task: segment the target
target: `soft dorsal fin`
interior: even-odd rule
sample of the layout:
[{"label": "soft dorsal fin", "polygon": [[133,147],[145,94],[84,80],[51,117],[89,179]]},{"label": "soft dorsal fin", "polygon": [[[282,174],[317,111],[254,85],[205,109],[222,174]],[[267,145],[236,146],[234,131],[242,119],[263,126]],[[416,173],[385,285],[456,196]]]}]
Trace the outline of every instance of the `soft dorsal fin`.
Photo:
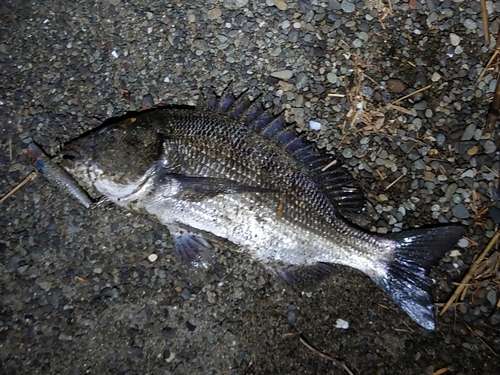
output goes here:
[{"label": "soft dorsal fin", "polygon": [[259,101],[249,99],[248,95],[244,94],[237,98],[232,93],[231,89],[227,88],[219,98],[213,94],[199,101],[197,108],[201,110],[210,110],[223,114],[260,134],[264,137],[273,140],[276,145],[288,153],[311,171],[316,181],[323,189],[325,193],[338,210],[341,215],[347,218],[353,218],[365,208],[365,200],[362,192],[348,171],[332,156],[317,148],[302,135],[299,135],[292,125],[287,124],[283,113],[276,115],[269,110],[264,109]]}]

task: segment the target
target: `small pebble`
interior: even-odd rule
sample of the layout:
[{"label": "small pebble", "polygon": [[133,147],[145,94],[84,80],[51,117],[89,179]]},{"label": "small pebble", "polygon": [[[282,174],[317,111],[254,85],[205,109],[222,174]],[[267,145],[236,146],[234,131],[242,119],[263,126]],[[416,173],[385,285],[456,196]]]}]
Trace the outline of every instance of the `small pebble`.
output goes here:
[{"label": "small pebble", "polygon": [[300,10],[304,13],[308,13],[312,8],[311,1],[309,0],[298,0],[297,5],[299,9]]},{"label": "small pebble", "polygon": [[318,121],[311,120],[310,122],[309,120],[309,125],[312,130],[316,130],[317,131],[321,129],[321,123],[317,122]]},{"label": "small pebble", "polygon": [[248,4],[249,0],[224,0],[224,7],[225,7],[229,9],[239,9],[244,7]]},{"label": "small pebble", "polygon": [[168,327],[165,327],[161,332],[162,337],[168,340],[174,339],[176,336],[176,329]]},{"label": "small pebble", "polygon": [[473,169],[469,169],[465,171],[461,174],[461,177],[462,179],[467,178],[474,178],[476,174],[476,173]]},{"label": "small pebble", "polygon": [[496,290],[492,289],[488,291],[486,298],[490,303],[492,306],[496,306],[497,302],[497,294]]},{"label": "small pebble", "polygon": [[293,74],[291,70],[282,70],[280,71],[276,71],[271,73],[270,76],[281,79],[286,80],[291,78]]},{"label": "small pebble", "polygon": [[464,22],[464,27],[470,30],[473,30],[477,28],[477,23],[471,19],[467,18]]},{"label": "small pebble", "polygon": [[453,207],[452,212],[455,217],[459,219],[466,219],[470,217],[470,214],[466,207],[461,203],[458,203]]},{"label": "small pebble", "polygon": [[498,207],[494,206],[493,206],[488,209],[489,218],[490,217],[496,224],[500,224],[500,210]]},{"label": "small pebble", "polygon": [[158,259],[158,255],[153,253],[154,254],[150,254],[148,257],[148,260],[152,263],[156,261]]},{"label": "small pebble", "polygon": [[288,5],[286,1],[284,0],[275,0],[274,3],[274,4],[278,9],[283,11],[288,9]]},{"label": "small pebble", "polygon": [[341,4],[341,8],[344,12],[349,13],[351,13],[355,11],[355,4],[349,1],[345,0],[343,0]]},{"label": "small pebble", "polygon": [[151,94],[147,94],[143,96],[141,104],[146,107],[150,108],[154,106],[154,100]]},{"label": "small pebble", "polygon": [[467,154],[471,156],[475,155],[478,151],[478,147],[476,146],[474,146],[468,150],[467,153]]},{"label": "small pebble", "polygon": [[458,46],[460,43],[461,39],[458,35],[454,33],[450,33],[450,42],[452,46]]},{"label": "small pebble", "polygon": [[186,321],[186,328],[191,332],[196,331],[194,330],[198,327],[197,326],[188,321]]},{"label": "small pebble", "polygon": [[222,12],[220,8],[215,8],[208,11],[207,15],[208,19],[212,20],[217,19],[221,16]]},{"label": "small pebble", "polygon": [[434,82],[436,82],[440,80],[441,79],[441,75],[437,72],[434,72],[431,77],[431,81]]},{"label": "small pebble", "polygon": [[388,80],[387,81],[387,87],[388,91],[395,93],[400,93],[404,92],[405,88],[406,88],[402,80],[397,78],[392,78]]},{"label": "small pebble", "polygon": [[330,83],[335,84],[337,82],[338,78],[338,77],[335,73],[331,72],[327,74],[327,79]]},{"label": "small pebble", "polygon": [[341,329],[348,329],[349,327],[349,322],[339,318],[339,319],[336,320],[336,324],[335,327]]},{"label": "small pebble", "polygon": [[486,140],[484,143],[483,148],[484,146],[484,152],[488,154],[495,152],[497,149],[495,144],[496,143],[490,140]]}]

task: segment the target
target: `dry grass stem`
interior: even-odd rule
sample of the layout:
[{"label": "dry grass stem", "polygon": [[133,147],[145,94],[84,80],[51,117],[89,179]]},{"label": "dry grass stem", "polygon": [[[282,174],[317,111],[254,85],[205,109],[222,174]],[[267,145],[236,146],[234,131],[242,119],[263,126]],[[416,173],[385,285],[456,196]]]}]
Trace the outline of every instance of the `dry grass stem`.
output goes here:
[{"label": "dry grass stem", "polygon": [[82,283],[86,285],[90,285],[91,283],[91,282],[84,278],[77,275],[75,276],[75,280]]},{"label": "dry grass stem", "polygon": [[387,107],[386,105],[387,109],[392,109],[403,113],[408,115],[412,115],[414,114],[414,110],[409,110],[403,107],[399,106],[389,103],[388,102]]},{"label": "dry grass stem", "polygon": [[404,175],[403,174],[400,176],[386,187],[385,190],[388,190],[389,189],[401,179]]},{"label": "dry grass stem", "polygon": [[37,173],[35,172],[31,172],[29,175],[16,186],[3,197],[0,200],[0,204],[2,203],[11,196],[17,191],[21,188],[28,182],[31,180],[35,179],[37,177]]},{"label": "dry grass stem", "polygon": [[481,81],[487,70],[488,71],[492,65],[497,64],[496,59],[498,55],[500,52],[500,48],[496,48],[485,67],[481,72],[476,81],[476,85],[479,81]]},{"label": "dry grass stem", "polygon": [[321,169],[322,172],[325,171],[337,163],[337,160],[334,160]]},{"label": "dry grass stem", "polygon": [[443,307],[439,314],[439,315],[443,315],[452,304],[456,301],[458,296],[462,294],[462,299],[463,299],[466,288],[469,282],[474,275],[475,271],[491,249],[497,242],[500,237],[500,233],[498,230],[485,248],[482,252],[472,264],[469,269],[469,270],[460,283],[453,294],[448,301]]},{"label": "dry grass stem", "polygon": [[331,93],[327,95],[330,97],[337,97],[342,98],[346,96],[345,94],[344,94]]},{"label": "dry grass stem", "polygon": [[480,0],[481,10],[482,19],[483,27],[485,42],[486,45],[489,45],[490,41],[489,26],[488,15],[486,5],[486,0]]},{"label": "dry grass stem", "polygon": [[391,104],[395,104],[412,96],[420,92],[430,89],[432,86],[433,85],[428,85],[426,86],[421,88],[413,92],[398,99],[392,102]]},{"label": "dry grass stem", "polygon": [[452,367],[449,366],[444,368],[439,369],[432,374],[433,375],[440,375],[452,370]]}]

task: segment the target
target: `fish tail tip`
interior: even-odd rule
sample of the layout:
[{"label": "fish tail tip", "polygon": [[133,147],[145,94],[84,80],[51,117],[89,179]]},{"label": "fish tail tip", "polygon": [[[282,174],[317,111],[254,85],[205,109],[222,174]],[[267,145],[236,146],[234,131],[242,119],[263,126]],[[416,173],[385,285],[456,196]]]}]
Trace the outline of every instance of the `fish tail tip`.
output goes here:
[{"label": "fish tail tip", "polygon": [[467,227],[456,225],[449,225],[430,228],[421,228],[405,231],[391,235],[390,239],[395,240],[396,249],[394,257],[388,268],[386,275],[377,281],[378,285],[417,323],[424,328],[430,330],[435,330],[435,315],[431,292],[431,280],[429,276],[431,268],[437,264],[444,254],[453,248],[456,244],[467,232]]}]

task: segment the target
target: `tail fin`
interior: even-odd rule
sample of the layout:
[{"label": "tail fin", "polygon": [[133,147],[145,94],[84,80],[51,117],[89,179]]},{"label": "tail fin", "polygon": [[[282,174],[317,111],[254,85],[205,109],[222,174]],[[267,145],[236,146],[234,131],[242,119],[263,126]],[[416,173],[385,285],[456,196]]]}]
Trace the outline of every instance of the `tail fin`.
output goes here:
[{"label": "tail fin", "polygon": [[462,236],[466,234],[467,227],[450,225],[438,227],[413,229],[390,235],[389,239],[396,241],[396,254],[384,278],[376,280],[378,285],[417,323],[428,330],[434,330],[435,326],[434,310],[431,297],[431,281],[428,275],[431,267],[435,266],[444,254],[452,248]]}]

